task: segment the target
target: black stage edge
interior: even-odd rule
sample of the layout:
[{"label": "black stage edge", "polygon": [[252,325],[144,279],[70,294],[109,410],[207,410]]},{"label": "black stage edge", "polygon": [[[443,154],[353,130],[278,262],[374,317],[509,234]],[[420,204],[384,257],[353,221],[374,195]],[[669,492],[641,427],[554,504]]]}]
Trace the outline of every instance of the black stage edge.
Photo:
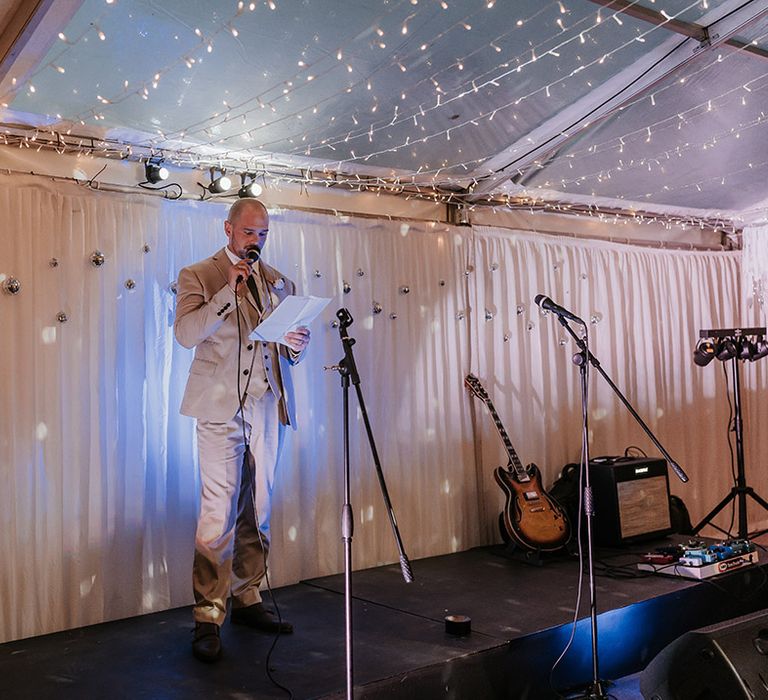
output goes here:
[{"label": "black stage edge", "polygon": [[[404,584],[398,564],[354,572],[355,698],[527,698],[539,700],[558,697],[550,682],[550,668],[569,638],[577,589],[578,563],[572,558],[554,556],[538,567],[504,557],[504,548],[497,545],[413,562],[415,583]],[[266,676],[265,661],[272,637],[226,623],[222,633],[225,654],[216,665],[204,665],[191,657],[191,609],[182,608],[0,645],[0,698],[144,698],[176,700],[191,698],[288,698]],[[638,672],[671,641],[686,631],[768,607],[768,577],[762,566],[699,582],[653,575],[641,578],[598,578],[601,677],[612,680]],[[281,638],[272,658],[273,675],[298,698],[342,698],[345,685],[343,576],[339,575],[310,580],[276,591],[282,614],[296,626],[295,634]],[[575,645],[553,675],[552,684],[561,691],[591,681],[591,655],[586,581]],[[632,571],[641,553],[670,539],[629,550],[597,550],[597,570],[609,568],[615,573]],[[445,633],[444,617],[448,614],[468,615],[472,621],[472,633],[464,638]]]}]

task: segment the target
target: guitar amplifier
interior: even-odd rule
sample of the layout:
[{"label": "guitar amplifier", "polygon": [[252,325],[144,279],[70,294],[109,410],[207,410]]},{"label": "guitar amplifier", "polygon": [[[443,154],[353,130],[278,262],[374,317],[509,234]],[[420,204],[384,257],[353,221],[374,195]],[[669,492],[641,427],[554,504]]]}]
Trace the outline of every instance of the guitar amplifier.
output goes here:
[{"label": "guitar amplifier", "polygon": [[590,478],[593,495],[594,510],[593,531],[596,543],[611,546],[616,546],[670,534],[672,530],[669,500],[668,463],[662,459],[611,457],[599,457],[590,460]]}]

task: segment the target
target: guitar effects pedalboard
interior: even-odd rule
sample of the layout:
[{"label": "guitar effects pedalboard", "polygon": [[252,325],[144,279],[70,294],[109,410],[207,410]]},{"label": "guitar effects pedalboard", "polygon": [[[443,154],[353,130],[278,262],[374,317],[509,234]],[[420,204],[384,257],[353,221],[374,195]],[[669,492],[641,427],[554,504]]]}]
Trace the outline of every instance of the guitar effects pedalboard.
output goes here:
[{"label": "guitar effects pedalboard", "polygon": [[758,552],[754,544],[745,539],[734,539],[711,544],[707,544],[701,540],[691,540],[685,544],[660,547],[644,555],[643,560],[636,566],[640,570],[700,580],[732,571],[756,565],[759,561]]}]

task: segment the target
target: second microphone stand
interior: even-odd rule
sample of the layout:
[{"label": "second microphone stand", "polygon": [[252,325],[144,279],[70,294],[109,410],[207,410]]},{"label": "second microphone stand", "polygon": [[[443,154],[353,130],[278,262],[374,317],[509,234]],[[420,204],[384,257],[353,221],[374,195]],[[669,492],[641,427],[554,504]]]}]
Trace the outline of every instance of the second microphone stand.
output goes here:
[{"label": "second microphone stand", "polygon": [[344,546],[345,641],[346,648],[346,699],[353,700],[353,646],[351,576],[352,566],[353,513],[351,504],[349,432],[349,388],[352,383],[355,387],[359,406],[367,435],[381,490],[398,550],[401,569],[404,580],[408,583],[413,582],[413,576],[408,558],[404,548],[389,495],[370,424],[360,384],[360,380],[352,348],[356,340],[348,335],[348,328],[354,321],[346,307],[337,312],[340,336],[344,350],[344,356],[337,365],[330,368],[340,372],[343,394],[343,440],[344,462],[344,501],[342,509],[341,529]]},{"label": "second microphone stand", "polygon": [[587,544],[589,577],[592,668],[592,681],[583,695],[578,696],[586,700],[606,700],[609,696],[605,694],[603,687],[604,683],[599,676],[598,632],[597,617],[596,583],[594,573],[592,520],[594,515],[594,506],[590,481],[588,433],[588,364],[596,369],[667,460],[678,477],[684,482],[688,481],[688,477],[682,469],[671,457],[614,383],[601,367],[600,363],[588,348],[586,325],[580,318],[577,322],[584,326],[584,336],[579,336],[571,327],[564,315],[555,311],[559,322],[573,338],[580,350],[573,357],[573,363],[579,366],[582,403],[582,448],[584,484],[583,496],[584,512],[587,530]]}]

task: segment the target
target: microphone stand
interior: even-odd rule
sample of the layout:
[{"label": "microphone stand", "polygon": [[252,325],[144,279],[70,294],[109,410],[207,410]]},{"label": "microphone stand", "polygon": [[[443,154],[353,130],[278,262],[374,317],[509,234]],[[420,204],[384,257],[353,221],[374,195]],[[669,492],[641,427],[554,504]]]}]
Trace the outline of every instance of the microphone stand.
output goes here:
[{"label": "microphone stand", "polygon": [[689,479],[682,469],[670,456],[614,383],[601,367],[600,363],[588,348],[586,324],[579,319],[585,330],[582,338],[572,328],[562,313],[555,312],[560,324],[565,328],[581,350],[573,356],[573,363],[579,366],[582,403],[582,445],[584,490],[583,495],[584,510],[587,532],[587,552],[589,579],[592,668],[592,681],[583,695],[577,696],[585,700],[607,700],[599,674],[597,607],[596,585],[594,567],[592,520],[594,516],[594,504],[590,481],[588,431],[588,365],[595,367],[652,441],[663,454],[683,483]]},{"label": "microphone stand", "polygon": [[596,578],[594,574],[594,560],[592,522],[594,514],[594,506],[590,478],[588,395],[588,365],[587,358],[591,356],[588,349],[586,324],[581,322],[584,327],[584,337],[577,336],[563,315],[558,314],[558,320],[576,341],[581,350],[573,356],[572,360],[579,368],[582,405],[582,450],[583,508],[587,532],[587,557],[589,581],[591,640],[592,681],[583,695],[577,696],[586,700],[607,700],[608,696],[604,693],[603,683],[600,679],[599,670]]},{"label": "microphone stand", "polygon": [[662,454],[682,483],[688,482],[689,478],[681,467],[671,456],[659,441],[620,390],[603,369],[600,363],[597,359],[588,349],[582,338],[576,335],[565,320],[558,315],[558,320],[568,331],[588,361],[600,374],[631,415],[644,431],[648,437]]},{"label": "microphone stand", "polygon": [[342,308],[336,313],[339,324],[339,331],[345,355],[336,366],[325,368],[339,371],[343,393],[343,425],[344,501],[342,509],[341,527],[344,546],[345,645],[346,673],[346,699],[353,700],[353,645],[351,575],[352,567],[352,544],[354,524],[350,493],[349,404],[349,388],[352,383],[355,387],[359,406],[364,423],[381,490],[398,550],[401,569],[405,583],[413,582],[413,576],[410,565],[399,531],[380,462],[360,385],[360,380],[352,348],[356,341],[348,335],[348,328],[354,321],[347,308]]}]

